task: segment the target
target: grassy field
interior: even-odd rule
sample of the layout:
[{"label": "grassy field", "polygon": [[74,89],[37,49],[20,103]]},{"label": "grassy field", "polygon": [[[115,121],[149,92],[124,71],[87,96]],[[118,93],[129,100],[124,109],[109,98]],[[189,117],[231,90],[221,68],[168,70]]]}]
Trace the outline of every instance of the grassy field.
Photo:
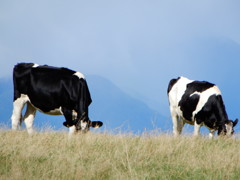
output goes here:
[{"label": "grassy field", "polygon": [[174,138],[170,135],[162,134],[146,134],[142,136],[126,135],[121,134],[117,135],[113,135],[105,133],[90,133],[83,135],[77,135],[69,139],[67,132],[47,132],[37,133],[30,137],[25,131],[14,132],[7,130],[0,130],[0,179],[78,179],[119,179],[123,180],[128,179],[174,179],[179,180],[194,179],[240,179],[240,143],[239,139],[226,139],[220,138],[212,140],[205,138],[182,137],[178,138]]}]

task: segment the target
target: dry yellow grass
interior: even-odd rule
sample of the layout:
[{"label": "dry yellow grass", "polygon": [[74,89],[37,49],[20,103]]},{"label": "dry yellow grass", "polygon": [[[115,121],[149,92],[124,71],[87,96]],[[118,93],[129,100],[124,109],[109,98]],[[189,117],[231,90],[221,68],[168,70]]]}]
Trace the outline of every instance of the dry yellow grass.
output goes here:
[{"label": "dry yellow grass", "polygon": [[206,138],[198,138],[186,137],[174,138],[170,135],[161,134],[137,136],[120,134],[118,135],[113,135],[105,133],[90,133],[83,135],[77,135],[69,139],[67,132],[49,132],[37,133],[30,137],[25,131],[19,131],[15,132],[4,130],[0,130],[0,179],[100,179],[183,179],[240,179],[240,143],[239,139],[218,139],[210,140]]}]

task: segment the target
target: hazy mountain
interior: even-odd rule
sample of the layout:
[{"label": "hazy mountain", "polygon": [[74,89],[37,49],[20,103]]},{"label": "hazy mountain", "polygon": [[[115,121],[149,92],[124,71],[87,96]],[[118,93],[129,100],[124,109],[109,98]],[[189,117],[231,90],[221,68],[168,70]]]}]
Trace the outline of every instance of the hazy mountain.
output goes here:
[{"label": "hazy mountain", "polygon": [[146,128],[147,130],[151,129],[160,128],[165,131],[169,126],[169,122],[166,122],[166,119],[157,112],[151,109],[142,101],[138,99],[133,98],[124,92],[111,82],[104,78],[97,76],[88,76],[88,83],[91,93],[93,101],[91,105],[90,109],[92,120],[100,120],[104,122],[106,128],[120,128],[124,131],[127,130],[131,130],[135,132],[138,131],[142,131]]},{"label": "hazy mountain", "polygon": [[13,91],[12,79],[0,79],[0,123],[5,125],[8,126],[10,125],[10,119],[12,111],[12,107]]},{"label": "hazy mountain", "polygon": [[[166,118],[162,117],[159,113],[151,109],[144,103],[140,100],[133,98],[124,92],[119,88],[111,82],[104,78],[97,76],[91,75],[87,76],[87,80],[93,101],[89,109],[89,115],[91,119],[96,121],[98,120],[102,121],[105,125],[100,130],[109,130],[126,132],[130,131],[135,133],[158,128],[165,130],[169,128],[169,124],[171,124],[171,121],[166,121]],[[11,79],[0,79],[0,123],[6,126],[10,127],[11,122],[10,119],[12,111],[13,87]],[[34,126],[41,129],[49,126],[55,129],[67,129],[62,126],[62,122],[64,122],[64,116],[52,116],[46,115],[39,112],[38,111],[35,119]]]}]

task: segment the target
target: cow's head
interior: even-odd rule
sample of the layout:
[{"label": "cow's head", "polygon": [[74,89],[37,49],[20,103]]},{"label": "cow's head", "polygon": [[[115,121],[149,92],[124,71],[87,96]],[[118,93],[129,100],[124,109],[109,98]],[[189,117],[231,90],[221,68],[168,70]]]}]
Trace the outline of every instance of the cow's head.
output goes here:
[{"label": "cow's head", "polygon": [[223,128],[221,129],[223,130],[219,130],[218,134],[221,135],[225,135],[229,136],[233,135],[234,131],[234,128],[232,127],[236,126],[237,122],[238,124],[238,119],[234,120],[236,121],[229,120],[225,121],[227,122],[225,123]]},{"label": "cow's head", "polygon": [[88,118],[83,118],[85,119],[81,119],[77,122],[76,126],[76,130],[79,132],[81,132],[85,133],[89,131],[90,127],[97,128],[101,127],[103,124],[101,121],[92,121]]}]

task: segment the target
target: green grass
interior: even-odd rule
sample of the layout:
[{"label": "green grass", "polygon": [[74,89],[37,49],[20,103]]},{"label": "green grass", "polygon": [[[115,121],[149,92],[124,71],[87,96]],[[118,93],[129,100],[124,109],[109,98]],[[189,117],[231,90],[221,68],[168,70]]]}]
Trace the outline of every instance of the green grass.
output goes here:
[{"label": "green grass", "polygon": [[240,179],[240,143],[239,139],[229,139],[221,138],[210,140],[206,138],[194,138],[189,136],[174,138],[170,135],[165,134],[136,136],[123,134],[115,135],[104,133],[89,133],[82,135],[76,135],[69,139],[66,132],[50,132],[37,133],[30,137],[26,131],[13,131],[0,130],[0,179],[100,179],[174,179],[178,180],[197,179]]}]

